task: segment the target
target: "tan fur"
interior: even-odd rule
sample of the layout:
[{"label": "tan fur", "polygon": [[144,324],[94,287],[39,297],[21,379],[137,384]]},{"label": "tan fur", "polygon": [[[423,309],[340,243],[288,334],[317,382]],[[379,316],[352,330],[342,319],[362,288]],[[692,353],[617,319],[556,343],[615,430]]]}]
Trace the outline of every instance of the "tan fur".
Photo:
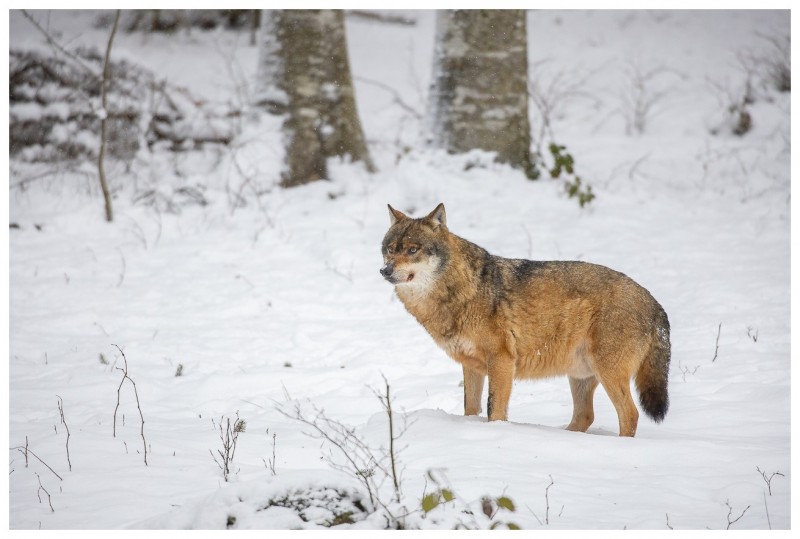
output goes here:
[{"label": "tan fur", "polygon": [[666,314],[648,291],[623,274],[598,265],[581,262],[537,262],[493,256],[481,248],[449,232],[446,225],[444,206],[440,205],[423,219],[411,219],[390,207],[391,226],[383,241],[384,267],[380,272],[392,283],[401,302],[449,356],[463,365],[465,415],[479,415],[485,376],[489,376],[488,420],[506,420],[513,379],[528,379],[568,375],[575,409],[568,430],[586,431],[594,419],[593,395],[598,383],[604,387],[618,414],[620,436],[634,436],[639,414],[631,396],[630,379],[635,377],[642,407],[656,422],[662,420],[668,408],[667,381],[669,358],[669,325]]}]

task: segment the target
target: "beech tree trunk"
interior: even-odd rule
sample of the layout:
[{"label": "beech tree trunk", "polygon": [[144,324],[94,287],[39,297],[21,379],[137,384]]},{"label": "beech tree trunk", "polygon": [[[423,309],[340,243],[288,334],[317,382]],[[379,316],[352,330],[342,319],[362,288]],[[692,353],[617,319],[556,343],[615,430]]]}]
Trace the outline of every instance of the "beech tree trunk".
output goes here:
[{"label": "beech tree trunk", "polygon": [[523,170],[529,178],[537,178],[530,152],[530,127],[528,115],[528,72],[526,19],[524,10],[446,10],[438,13],[433,83],[429,103],[434,145],[453,153],[463,153],[475,149],[497,152],[498,160]]},{"label": "beech tree trunk", "polygon": [[265,106],[273,113],[285,115],[283,126],[286,154],[286,166],[281,175],[281,184],[287,187],[327,178],[326,159],[332,157],[348,157],[354,161],[363,161],[369,171],[375,171],[365,141],[355,101],[347,52],[343,10],[268,10],[262,16],[262,40],[259,53],[259,103]]}]

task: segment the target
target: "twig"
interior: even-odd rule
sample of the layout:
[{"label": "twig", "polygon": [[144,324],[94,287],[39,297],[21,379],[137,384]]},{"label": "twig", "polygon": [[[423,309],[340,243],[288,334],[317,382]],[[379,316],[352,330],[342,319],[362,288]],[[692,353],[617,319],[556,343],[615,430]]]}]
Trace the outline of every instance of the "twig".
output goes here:
[{"label": "twig", "polygon": [[22,10],[22,13],[35,27],[45,37],[49,44],[70,58],[74,61],[95,79],[99,79],[100,78],[94,70],[87,65],[76,55],[67,50],[52,37],[48,31],[41,27],[41,26],[26,10]]},{"label": "twig", "polygon": [[679,359],[678,365],[683,374],[683,379],[684,383],[686,380],[686,374],[690,374],[694,375],[696,373],[700,366],[696,365],[692,371],[689,367],[688,367],[681,365],[681,361]]},{"label": "twig", "polygon": [[767,501],[766,495],[762,490],[762,494],[764,501],[765,507],[765,511],[768,523],[768,528],[772,531],[770,517],[769,515]]},{"label": "twig", "polygon": [[550,479],[550,483],[546,488],[545,492],[546,506],[545,524],[549,526],[549,508],[550,510],[549,501],[549,489],[553,486],[554,482],[551,475],[549,475]]},{"label": "twig", "polygon": [[395,436],[393,422],[393,414],[390,393],[390,386],[387,379],[382,375],[385,386],[385,395],[377,395],[383,406],[388,416],[389,436],[389,453],[391,472],[396,501],[399,503],[401,499],[401,495],[398,476],[396,468],[396,461],[394,443],[395,445]]},{"label": "twig", "polygon": [[55,512],[53,506],[52,507],[51,497],[49,493],[43,486],[41,482],[41,479],[38,473],[36,473],[37,478],[39,483],[39,488],[37,491],[37,495],[41,504],[42,501],[41,496],[39,493],[42,491],[47,495],[48,501],[49,507],[50,505],[51,512]]},{"label": "twig", "polygon": [[721,321],[719,324],[717,337],[716,338],[716,344],[714,357],[712,358],[712,362],[713,362],[717,359],[719,346],[719,340],[721,332]]},{"label": "twig", "polygon": [[669,516],[667,512],[666,517],[666,526],[671,530],[675,529],[670,525],[669,520]]},{"label": "twig", "polygon": [[736,519],[732,520],[730,518],[733,511],[732,507],[727,499],[725,504],[729,509],[727,517],[728,522],[726,530],[730,529],[731,525],[732,525],[742,518],[746,512],[750,508],[749,504]]},{"label": "twig", "polygon": [[25,467],[27,468],[29,464],[28,458],[29,448],[29,444],[27,435],[26,434],[25,441],[24,452],[23,452],[25,459]]},{"label": "twig", "polygon": [[270,468],[273,476],[277,475],[276,474],[276,437],[277,433],[273,433],[273,453],[272,458],[270,462]]},{"label": "twig", "polygon": [[353,77],[354,80],[373,85],[389,92],[393,95],[395,104],[396,103],[403,109],[417,119],[423,119],[423,115],[413,107],[405,102],[397,91],[390,86],[379,81],[374,80],[361,77]]},{"label": "twig", "polygon": [[762,477],[767,484],[770,497],[772,495],[771,490],[771,481],[775,475],[777,475],[783,477],[785,475],[779,472],[773,472],[768,478],[766,472],[762,471],[757,465],[757,470],[762,476]]},{"label": "twig", "polygon": [[[212,457],[222,471],[224,479],[227,483],[233,467],[233,462],[238,441],[238,437],[240,433],[245,431],[246,425],[245,421],[239,418],[238,411],[233,426],[229,417],[220,419],[219,429],[220,433],[219,436],[222,443],[222,450],[217,450],[221,460],[218,460],[211,449],[208,449]],[[227,420],[223,430],[223,419]],[[212,423],[216,428],[216,424],[212,417]]]},{"label": "twig", "polygon": [[46,463],[28,447],[27,436],[26,438],[26,445],[10,448],[10,450],[17,450],[22,453],[25,457],[26,461],[26,468],[28,465],[28,454],[32,455],[58,478],[58,479],[63,481],[63,478],[57,473]]},{"label": "twig", "polygon": [[[288,418],[295,420],[311,428],[316,432],[306,434],[314,438],[325,440],[337,448],[348,462],[351,470],[357,477],[367,490],[371,505],[375,503],[376,493],[368,473],[357,473],[364,470],[365,454],[369,455],[369,448],[359,439],[355,435],[354,431],[341,423],[327,418],[322,410],[316,410],[317,414],[314,419],[306,418],[297,402],[292,413],[287,412],[278,406],[275,411]],[[328,462],[333,465],[332,461]]]},{"label": "twig", "polygon": [[755,333],[753,333],[754,328],[750,326],[748,326],[747,331],[748,338],[749,336],[753,342],[757,342],[758,338],[759,332],[757,328],[755,329]]},{"label": "twig", "polygon": [[65,420],[63,405],[63,401],[61,397],[57,395],[58,401],[58,407],[60,415],[61,422],[65,427],[67,435],[66,442],[66,449],[67,459],[69,467],[69,471],[72,471],[71,458],[70,460],[69,443],[70,437],[71,435],[67,424]]},{"label": "twig", "polygon": [[122,349],[118,345],[113,344],[118,350],[122,356],[124,363],[124,368],[115,367],[119,370],[123,371],[123,377],[120,382],[117,392],[117,403],[114,411],[113,424],[113,436],[116,437],[116,422],[117,412],[120,405],[120,391],[126,379],[130,382],[133,387],[135,397],[141,421],[141,428],[140,433],[143,441],[144,453],[144,462],[147,466],[147,445],[144,433],[144,426],[145,422],[141,408],[137,388],[135,382],[128,376],[128,366],[126,357]]},{"label": "twig", "polygon": [[114,38],[117,31],[121,10],[117,9],[112,29],[105,53],[102,78],[101,83],[101,108],[100,115],[101,119],[100,132],[100,145],[98,157],[98,172],[105,203],[106,218],[108,222],[113,222],[113,213],[110,194],[106,178],[104,166],[104,161],[106,145],[106,134],[108,113],[107,110],[107,87],[110,74],[110,64],[109,59]]},{"label": "twig", "polygon": [[[266,459],[262,458],[262,461],[267,469],[269,469],[272,475],[273,476],[277,475],[275,465],[276,467],[276,433],[273,433],[272,438],[273,439],[272,446],[272,458],[270,458],[268,463]],[[267,434],[269,434],[269,429],[267,429]]]}]

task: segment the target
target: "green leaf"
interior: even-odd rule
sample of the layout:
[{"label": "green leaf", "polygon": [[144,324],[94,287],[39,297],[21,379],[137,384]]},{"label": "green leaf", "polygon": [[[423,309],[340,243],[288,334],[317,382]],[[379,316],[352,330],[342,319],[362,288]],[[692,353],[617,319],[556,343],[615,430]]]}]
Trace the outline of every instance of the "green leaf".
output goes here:
[{"label": "green leaf", "polygon": [[454,498],[454,494],[448,489],[443,489],[441,490],[442,498],[443,496],[445,502],[449,502],[453,500]]},{"label": "green leaf", "polygon": [[509,497],[503,496],[504,497],[496,498],[496,502],[499,507],[506,509],[513,512],[515,511],[515,506],[513,502]]},{"label": "green leaf", "polygon": [[521,529],[517,524],[509,522],[506,525],[509,530],[519,530]]},{"label": "green leaf", "polygon": [[432,493],[425,496],[422,500],[422,508],[425,513],[429,512],[439,505],[440,502],[439,493]]}]

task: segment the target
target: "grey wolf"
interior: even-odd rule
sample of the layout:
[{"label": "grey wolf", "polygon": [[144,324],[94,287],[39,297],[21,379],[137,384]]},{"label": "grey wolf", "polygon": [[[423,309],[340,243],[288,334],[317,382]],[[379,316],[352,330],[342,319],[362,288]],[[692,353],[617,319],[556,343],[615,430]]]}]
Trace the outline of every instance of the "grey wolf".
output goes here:
[{"label": "grey wolf", "polygon": [[444,204],[440,204],[423,218],[412,218],[389,206],[390,226],[382,242],[383,262],[380,274],[395,287],[397,297],[448,356],[461,364],[464,375],[464,415],[480,415],[484,382],[488,375],[487,420],[506,420],[513,379],[531,379],[567,375],[572,394],[573,414],[567,430],[585,432],[594,421],[593,396],[598,385],[602,385],[617,411],[620,436],[635,436],[639,414],[631,395],[630,380],[634,379],[642,410],[656,422],[662,421],[668,409],[668,377],[670,357],[670,325],[665,311],[647,290],[625,275],[603,266],[579,261],[537,261],[499,257],[447,230]]}]

